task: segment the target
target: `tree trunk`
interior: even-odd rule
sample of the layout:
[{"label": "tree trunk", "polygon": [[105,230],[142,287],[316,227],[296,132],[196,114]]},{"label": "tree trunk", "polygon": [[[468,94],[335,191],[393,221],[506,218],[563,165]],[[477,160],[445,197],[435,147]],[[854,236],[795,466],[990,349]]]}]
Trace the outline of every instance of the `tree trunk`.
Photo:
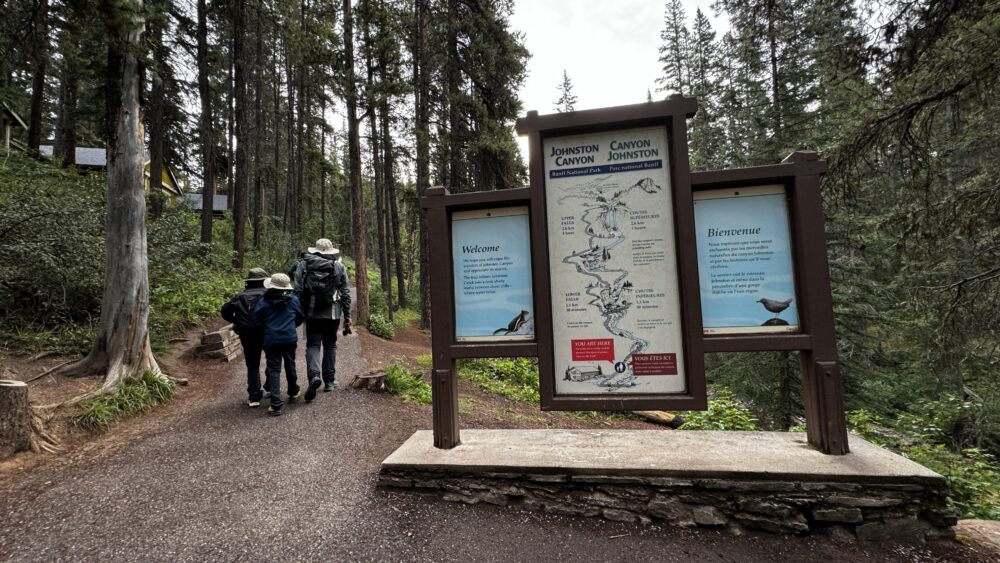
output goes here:
[{"label": "tree trunk", "polygon": [[421,329],[430,328],[430,281],[426,211],[421,208],[419,200],[423,197],[430,183],[430,141],[429,114],[430,78],[428,68],[430,61],[426,28],[429,20],[428,0],[416,0],[416,32],[414,66],[415,84],[416,164],[417,211],[420,215],[419,228],[420,294]]},{"label": "tree trunk", "polygon": [[78,96],[80,49],[78,43],[79,27],[79,4],[70,1],[66,7],[65,28],[60,41],[60,50],[63,58],[56,129],[56,141],[53,152],[54,156],[61,161],[61,166],[66,167],[75,165],[75,153],[77,142],[77,100]]},{"label": "tree trunk", "polygon": [[273,191],[272,206],[272,216],[277,219],[282,213],[279,195],[280,182],[277,172],[280,162],[281,131],[280,122],[280,70],[278,57],[274,56],[273,60],[274,66],[273,71],[272,92],[274,109],[273,114],[273,135],[274,147],[272,177],[272,187]]},{"label": "tree trunk", "polygon": [[233,186],[233,265],[238,271],[243,269],[246,246],[247,200],[249,189],[249,164],[250,124],[251,110],[249,106],[247,73],[250,55],[246,35],[247,6],[246,2],[238,2],[233,4],[234,60],[234,80],[233,84],[235,103],[234,113],[235,121],[235,170]]},{"label": "tree trunk", "polygon": [[385,218],[387,207],[385,202],[384,175],[376,108],[379,104],[376,99],[375,71],[373,57],[373,48],[370,35],[371,21],[371,0],[365,0],[364,9],[364,31],[365,53],[367,72],[367,102],[369,118],[369,134],[373,173],[373,185],[376,198],[375,209],[375,214],[377,238],[377,254],[380,273],[380,284],[386,300],[387,312],[391,313],[392,304],[391,289],[388,267],[387,247],[391,244],[387,240],[385,226]]},{"label": "tree trunk", "polygon": [[[390,114],[387,100],[382,101],[382,133],[384,154],[383,163],[385,175],[386,198],[388,202],[387,217],[388,217],[387,226],[390,237],[389,254],[394,258],[394,262],[397,285],[397,299],[400,307],[406,307],[405,283],[402,267],[402,243],[400,236],[399,220],[394,172],[394,162],[393,145],[390,128]],[[390,318],[392,309],[390,306]]]},{"label": "tree trunk", "polygon": [[[79,76],[79,72],[76,64],[66,64],[63,70],[61,80],[56,132],[56,143],[53,151],[54,157],[58,158],[62,167],[68,167],[76,164],[75,153],[77,142],[76,118]],[[64,57],[68,56],[64,52]]]},{"label": "tree trunk", "polygon": [[27,140],[29,154],[37,154],[41,140],[42,118],[44,98],[44,89],[48,57],[48,0],[40,0],[34,22],[34,31],[32,43],[32,91],[30,99],[29,118]]},{"label": "tree trunk", "polygon": [[[287,163],[284,223],[286,232],[297,233],[297,227],[296,216],[298,212],[293,206],[296,200],[295,191],[296,184],[295,119],[295,92],[293,67],[290,50],[286,41],[285,50],[286,58],[285,63],[287,94],[287,140],[286,155]],[[302,115],[301,107],[299,107],[299,119]]]},{"label": "tree trunk", "polygon": [[256,30],[256,46],[254,64],[254,135],[253,167],[254,171],[254,192],[252,217],[253,233],[253,248],[258,249],[260,245],[261,227],[261,222],[264,206],[264,193],[261,179],[264,129],[263,105],[262,101],[263,95],[263,69],[264,63],[262,25],[262,0],[256,3],[255,18]]},{"label": "tree trunk", "polygon": [[325,87],[320,96],[321,119],[320,136],[320,190],[321,194],[320,217],[320,234],[321,238],[327,238],[326,231],[327,204],[326,201],[326,175],[327,171],[326,160],[326,138],[325,133],[326,129],[325,112],[326,106]]},{"label": "tree trunk", "polygon": [[153,67],[149,117],[150,167],[149,197],[151,198],[151,217],[156,220],[162,215],[165,199],[162,189],[162,178],[164,159],[166,131],[165,106],[166,102],[163,79],[167,63],[165,49],[163,45],[163,30],[166,6],[157,6],[157,13],[153,15],[151,37],[154,63]]},{"label": "tree trunk", "polygon": [[782,116],[780,92],[780,84],[778,72],[778,60],[776,31],[774,27],[774,0],[768,0],[767,5],[767,26],[769,61],[770,65],[772,96],[772,128],[773,144],[771,158],[776,159],[782,158],[781,152],[784,148],[783,145]]},{"label": "tree trunk", "polygon": [[234,190],[234,131],[235,127],[234,98],[235,91],[234,80],[236,49],[235,32],[231,38],[228,51],[226,91],[226,173],[226,195],[228,208],[233,210]]},{"label": "tree trunk", "polygon": [[463,191],[462,156],[460,137],[462,116],[459,102],[461,86],[461,78],[459,66],[458,45],[458,33],[459,19],[458,8],[459,0],[448,0],[447,69],[447,99],[449,110],[448,141],[448,187],[452,193]]},{"label": "tree trunk", "polygon": [[55,441],[44,430],[41,422],[30,405],[28,395],[29,388],[27,384],[21,381],[0,379],[0,461],[22,451],[54,451]]},{"label": "tree trunk", "polygon": [[357,302],[355,308],[356,322],[367,326],[370,317],[369,304],[369,288],[367,274],[367,257],[363,194],[361,179],[361,164],[359,128],[357,113],[357,87],[354,66],[353,26],[351,0],[343,0],[344,23],[343,27],[345,46],[345,66],[346,98],[348,130],[349,177],[352,206],[352,222],[353,246],[356,268],[356,290]]},{"label": "tree trunk", "polygon": [[202,192],[201,229],[200,238],[203,253],[207,253],[212,240],[213,207],[215,191],[214,168],[215,164],[212,105],[209,77],[207,38],[207,11],[206,0],[197,0],[197,54],[198,82],[201,110],[199,133],[202,156]]},{"label": "tree trunk", "polygon": [[96,341],[89,354],[82,360],[59,370],[58,373],[82,374],[105,373],[104,384],[97,390],[68,402],[75,403],[96,395],[114,390],[123,378],[139,378],[146,372],[163,376],[151,352],[148,330],[149,298],[145,195],[143,185],[143,132],[140,102],[141,76],[139,71],[140,35],[143,5],[141,0],[125,0],[120,2],[102,4],[108,28],[108,76],[107,103],[112,127],[108,147],[108,178],[106,259],[100,322]]}]

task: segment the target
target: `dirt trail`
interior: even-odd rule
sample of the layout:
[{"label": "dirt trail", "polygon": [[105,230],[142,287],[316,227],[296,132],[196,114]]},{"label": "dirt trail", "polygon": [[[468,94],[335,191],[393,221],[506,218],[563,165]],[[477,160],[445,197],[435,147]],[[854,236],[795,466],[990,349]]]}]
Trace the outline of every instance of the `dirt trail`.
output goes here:
[{"label": "dirt trail", "polygon": [[[34,464],[29,470],[0,472],[0,560],[153,560],[186,561],[272,559],[340,561],[763,561],[854,560],[858,561],[977,560],[975,551],[953,545],[931,551],[891,547],[865,547],[826,540],[759,535],[731,536],[723,532],[678,530],[656,525],[640,526],[527,512],[516,507],[468,506],[445,502],[429,496],[375,489],[378,464],[414,431],[430,427],[430,407],[404,404],[393,396],[345,389],[349,376],[369,369],[357,335],[339,339],[337,391],[319,394],[314,403],[289,405],[283,417],[273,418],[245,405],[245,376],[241,362],[229,365],[183,357],[176,364],[192,382],[171,404],[144,417],[118,425],[91,446],[78,448],[55,463]],[[299,365],[304,373],[303,351],[300,345]]]}]

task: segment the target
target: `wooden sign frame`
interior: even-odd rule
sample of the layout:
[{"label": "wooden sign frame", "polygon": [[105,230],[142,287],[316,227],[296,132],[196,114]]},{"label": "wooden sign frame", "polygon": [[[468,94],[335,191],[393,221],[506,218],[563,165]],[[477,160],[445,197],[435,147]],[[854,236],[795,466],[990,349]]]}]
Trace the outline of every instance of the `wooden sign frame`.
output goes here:
[{"label": "wooden sign frame", "polygon": [[[836,345],[819,180],[827,165],[811,152],[795,152],[778,165],[689,173],[688,165],[686,119],[697,111],[694,99],[674,96],[666,101],[546,116],[531,112],[517,122],[517,131],[529,135],[531,187],[513,190],[451,194],[443,187],[429,188],[420,204],[427,216],[431,279],[433,362],[431,371],[434,447],[448,449],[460,444],[460,436],[456,360],[464,358],[511,357],[538,357],[543,410],[699,410],[707,407],[704,371],[704,352],[800,351],[808,443],[827,454],[844,454],[849,452]],[[675,234],[687,380],[685,394],[589,396],[556,396],[552,368],[551,292],[544,194],[542,148],[544,138],[654,126],[666,127],[669,147]],[[788,194],[792,248],[800,328],[799,333],[703,335],[693,204],[693,191],[756,186],[766,184],[783,184]],[[528,204],[530,214],[535,330],[536,341],[486,342],[457,342],[455,330],[451,219],[453,212]]]},{"label": "wooden sign frame", "polygon": [[[664,101],[602,109],[540,116],[534,111],[517,122],[517,132],[529,136],[529,167],[535,286],[536,336],[539,346],[540,401],[542,410],[588,410],[611,411],[662,410],[699,410],[708,407],[702,346],[702,327],[693,208],[687,145],[687,118],[694,115],[697,107],[694,99],[676,96]],[[680,311],[680,331],[682,336],[684,393],[641,394],[563,395],[556,393],[552,309],[552,286],[550,276],[546,195],[543,147],[546,140],[588,133],[605,133],[640,128],[664,128],[666,133],[668,170],[673,211],[674,238]]]}]

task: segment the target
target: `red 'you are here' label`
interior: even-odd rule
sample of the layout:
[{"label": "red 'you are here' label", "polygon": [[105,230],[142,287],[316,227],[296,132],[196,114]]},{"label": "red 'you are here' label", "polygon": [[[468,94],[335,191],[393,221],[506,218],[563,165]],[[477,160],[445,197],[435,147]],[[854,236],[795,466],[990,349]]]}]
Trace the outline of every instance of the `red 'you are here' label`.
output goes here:
[{"label": "red 'you are here' label", "polygon": [[614,362],[614,339],[571,339],[572,349],[572,361],[605,361]]}]

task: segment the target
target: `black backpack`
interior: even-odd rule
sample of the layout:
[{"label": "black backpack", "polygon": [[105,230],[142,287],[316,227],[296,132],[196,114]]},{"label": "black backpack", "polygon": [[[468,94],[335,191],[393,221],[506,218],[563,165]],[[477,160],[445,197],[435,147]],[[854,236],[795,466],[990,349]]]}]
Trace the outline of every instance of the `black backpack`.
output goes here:
[{"label": "black backpack", "polygon": [[258,302],[264,293],[263,287],[258,290],[254,291],[253,290],[240,292],[223,309],[223,317],[233,323],[234,330],[237,334],[241,334],[254,328],[253,321],[253,312]]},{"label": "black backpack", "polygon": [[336,284],[337,279],[335,262],[330,261],[328,263],[307,268],[303,285],[303,293],[307,294],[315,305],[326,306],[331,304],[337,301],[338,291]]}]

